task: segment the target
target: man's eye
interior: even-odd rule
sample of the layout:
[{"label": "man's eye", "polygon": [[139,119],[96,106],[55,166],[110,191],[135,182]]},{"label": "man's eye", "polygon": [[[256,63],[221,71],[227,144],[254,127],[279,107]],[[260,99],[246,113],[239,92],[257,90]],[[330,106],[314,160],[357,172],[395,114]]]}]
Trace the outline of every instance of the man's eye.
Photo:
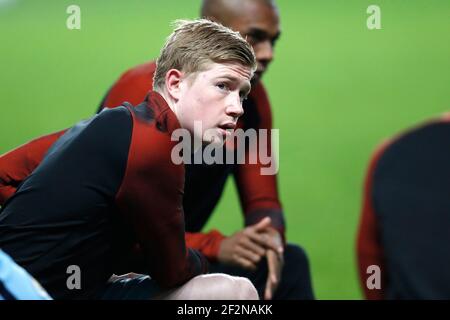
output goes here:
[{"label": "man's eye", "polygon": [[216,85],[218,86],[217,87],[222,90],[228,90],[228,86],[224,83],[220,83]]},{"label": "man's eye", "polygon": [[274,47],[275,47],[276,44],[278,40],[278,38],[274,38],[276,39],[272,39],[271,42],[271,46]]}]

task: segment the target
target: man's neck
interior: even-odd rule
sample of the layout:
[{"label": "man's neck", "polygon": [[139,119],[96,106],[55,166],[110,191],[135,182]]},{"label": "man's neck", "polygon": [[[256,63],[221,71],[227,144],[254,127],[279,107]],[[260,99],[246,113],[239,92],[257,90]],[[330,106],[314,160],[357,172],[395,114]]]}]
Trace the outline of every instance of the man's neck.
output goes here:
[{"label": "man's neck", "polygon": [[178,113],[177,112],[176,103],[170,96],[165,90],[153,90],[158,93],[162,96],[173,113],[174,113],[178,120],[179,121]]}]

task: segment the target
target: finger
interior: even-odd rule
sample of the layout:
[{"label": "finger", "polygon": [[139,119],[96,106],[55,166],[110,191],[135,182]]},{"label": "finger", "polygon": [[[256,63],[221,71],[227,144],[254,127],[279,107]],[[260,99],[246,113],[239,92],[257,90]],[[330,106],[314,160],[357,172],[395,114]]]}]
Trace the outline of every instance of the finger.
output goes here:
[{"label": "finger", "polygon": [[280,233],[276,230],[272,228],[270,228],[265,231],[261,233],[265,236],[270,243],[271,248],[281,255],[282,255],[284,251],[283,242]]},{"label": "finger", "polygon": [[271,249],[277,252],[281,251],[280,250],[280,246],[276,244],[276,241],[271,240],[271,237],[266,233],[256,233],[248,232],[247,236],[254,242],[260,246],[261,246],[267,249]]},{"label": "finger", "polygon": [[260,261],[261,257],[250,250],[249,250],[242,246],[238,246],[237,248],[236,246],[236,255],[240,257],[250,261],[254,264],[258,263]]},{"label": "finger", "polygon": [[281,275],[284,265],[284,256],[282,255],[280,256],[277,252],[273,252],[273,255],[275,263],[277,275],[278,281],[279,283],[281,280]]},{"label": "finger", "polygon": [[246,269],[253,270],[257,269],[256,268],[255,264],[249,260],[244,258],[245,257],[238,256],[236,255],[234,259],[238,265]]},{"label": "finger", "polygon": [[272,281],[271,283],[269,276],[266,282],[266,286],[265,288],[264,299],[267,300],[271,300],[272,298]]},{"label": "finger", "polygon": [[263,232],[263,233],[268,235],[269,238],[272,243],[278,247],[278,248],[277,252],[281,254],[284,252],[283,241],[281,235],[279,231],[271,227],[270,227],[264,231]]},{"label": "finger", "polygon": [[266,254],[266,250],[265,247],[258,244],[252,241],[250,238],[246,237],[247,238],[243,238],[240,244],[241,246],[259,256],[259,258],[260,258]]},{"label": "finger", "polygon": [[277,256],[275,252],[269,250],[266,255],[268,264],[269,277],[275,286],[278,284],[278,280],[279,267],[278,260]]},{"label": "finger", "polygon": [[271,219],[270,217],[266,217],[264,218],[256,224],[251,226],[250,228],[251,228],[257,232],[261,231],[265,229],[271,225]]},{"label": "finger", "polygon": [[272,299],[274,293],[278,287],[279,283],[281,280],[281,275],[282,261],[284,260],[279,260],[276,252],[272,250],[268,250],[266,254],[268,266],[268,278],[267,278],[265,294],[266,299]]}]

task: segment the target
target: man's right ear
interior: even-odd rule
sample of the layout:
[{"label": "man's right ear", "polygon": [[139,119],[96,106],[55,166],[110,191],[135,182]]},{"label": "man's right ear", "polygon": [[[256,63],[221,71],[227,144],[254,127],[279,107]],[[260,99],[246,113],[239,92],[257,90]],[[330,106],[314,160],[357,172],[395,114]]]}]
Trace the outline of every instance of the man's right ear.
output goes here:
[{"label": "man's right ear", "polygon": [[176,69],[171,69],[166,73],[165,80],[165,84],[167,92],[170,96],[170,97],[176,101],[180,100],[180,95],[181,87],[180,85],[183,74],[182,72]]}]

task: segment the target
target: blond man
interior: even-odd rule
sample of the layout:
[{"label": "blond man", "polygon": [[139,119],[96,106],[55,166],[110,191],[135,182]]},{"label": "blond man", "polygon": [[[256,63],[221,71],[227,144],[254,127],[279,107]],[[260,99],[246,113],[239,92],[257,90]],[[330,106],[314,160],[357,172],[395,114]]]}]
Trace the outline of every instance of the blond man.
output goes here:
[{"label": "blond man", "polygon": [[[208,271],[207,261],[198,251],[186,248],[182,204],[184,177],[184,166],[172,163],[171,150],[176,142],[170,138],[176,129],[184,129],[204,143],[220,143],[243,113],[242,102],[250,90],[250,80],[256,67],[254,54],[250,45],[237,33],[217,23],[201,19],[193,21],[180,21],[162,49],[154,79],[154,89],[148,93],[146,101],[136,107],[126,104],[117,108],[104,111],[88,120],[79,123],[67,131],[53,144],[40,164],[22,184],[2,209],[0,216],[0,247],[36,278],[54,299],[150,299],[154,298],[175,299],[257,299],[257,292],[249,280],[220,274],[203,275]],[[110,277],[122,271],[138,271],[151,276]],[[201,121],[203,132],[194,131],[194,121]]]}]

